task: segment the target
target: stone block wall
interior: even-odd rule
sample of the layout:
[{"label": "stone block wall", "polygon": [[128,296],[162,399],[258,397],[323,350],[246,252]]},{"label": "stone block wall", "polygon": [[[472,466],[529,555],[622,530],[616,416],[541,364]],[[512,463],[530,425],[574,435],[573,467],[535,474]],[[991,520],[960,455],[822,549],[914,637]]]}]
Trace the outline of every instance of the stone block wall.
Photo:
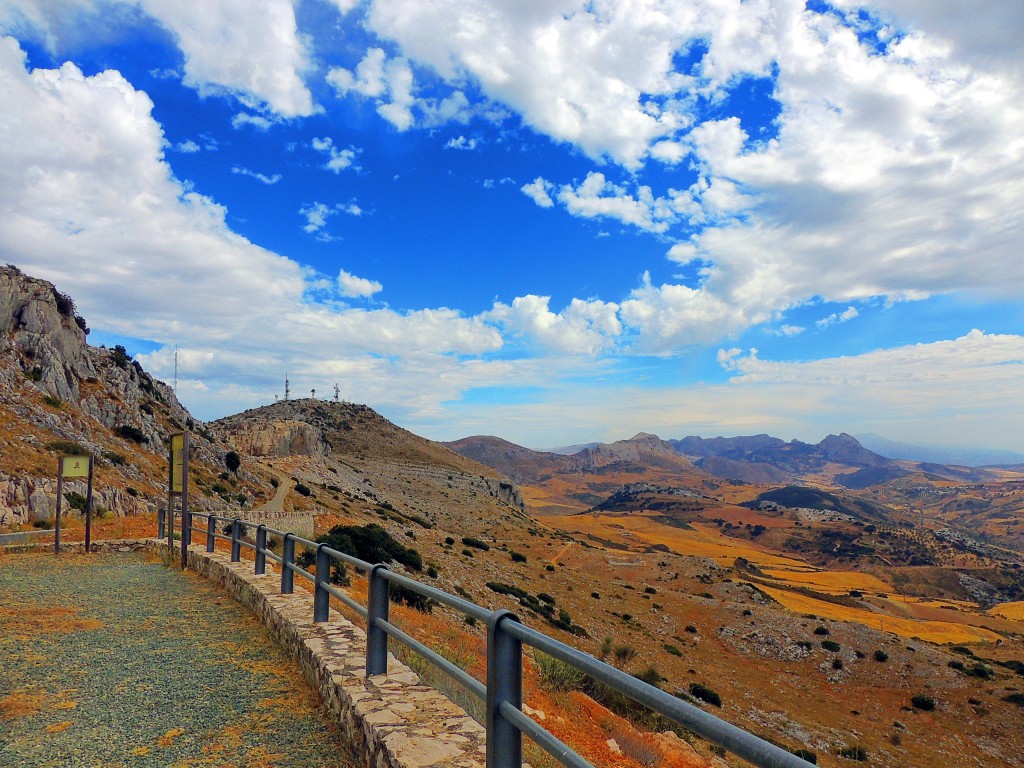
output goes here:
[{"label": "stone block wall", "polygon": [[[366,633],[333,610],[328,623],[313,623],[312,595],[297,585],[295,595],[279,595],[280,576],[276,574],[254,575],[252,561],[232,563],[227,553],[209,553],[192,548],[188,557],[189,568],[222,586],[260,619],[282,649],[288,654],[338,718],[341,727],[351,740],[353,759],[366,768],[483,768],[485,761],[485,730],[463,710],[435,689],[422,683],[414,672],[389,654],[387,675],[365,676]],[[166,541],[151,539],[147,546],[160,553],[166,552]]]}]

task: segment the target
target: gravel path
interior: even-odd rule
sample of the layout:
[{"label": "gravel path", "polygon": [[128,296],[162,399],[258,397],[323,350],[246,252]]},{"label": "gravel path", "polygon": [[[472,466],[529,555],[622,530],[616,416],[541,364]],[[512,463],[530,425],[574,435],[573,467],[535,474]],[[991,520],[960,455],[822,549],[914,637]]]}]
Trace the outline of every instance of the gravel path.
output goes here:
[{"label": "gravel path", "polygon": [[255,619],[225,593],[199,577],[164,567],[162,563],[142,554],[54,555],[11,555],[0,558],[0,766],[32,768],[44,766],[124,768],[226,766],[298,768],[352,767],[344,741],[310,689]]}]

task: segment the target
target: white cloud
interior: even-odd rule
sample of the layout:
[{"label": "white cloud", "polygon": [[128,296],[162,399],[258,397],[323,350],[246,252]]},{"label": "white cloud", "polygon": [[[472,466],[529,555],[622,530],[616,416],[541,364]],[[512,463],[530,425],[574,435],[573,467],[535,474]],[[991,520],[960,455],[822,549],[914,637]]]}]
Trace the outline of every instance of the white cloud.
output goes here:
[{"label": "white cloud", "polygon": [[220,0],[200,4],[182,3],[177,0],[139,0],[139,5],[173,33],[184,54],[184,84],[197,88],[201,94],[231,93],[247,103],[262,105],[284,118],[308,116],[316,110],[313,100],[301,77],[311,67],[308,54],[298,32],[291,0]]},{"label": "white cloud", "polygon": [[[468,318],[449,308],[408,311],[347,309],[309,300],[307,291],[314,280],[299,264],[249,242],[226,226],[224,208],[175,179],[162,154],[166,140],[151,115],[152,101],[113,71],[86,77],[71,63],[58,70],[25,71],[25,55],[11,38],[0,38],[0,209],[0,249],[7,260],[71,293],[93,328],[179,346],[194,355],[207,391],[188,404],[209,415],[229,382],[275,380],[290,364],[303,369],[302,376],[368,376],[366,386],[385,403],[428,404],[436,397],[453,398],[471,377],[463,360],[501,348],[501,334],[479,318]],[[157,375],[168,376],[171,353],[166,348],[146,357]],[[440,370],[450,374],[450,381],[425,391],[422,384]],[[89,152],[82,151],[81,136],[89,136]],[[387,380],[390,393],[378,385]]]},{"label": "white cloud", "polygon": [[[317,108],[301,77],[312,67],[304,42],[297,29],[292,0],[213,0],[199,4],[183,3],[178,0],[61,0],[55,3],[36,0],[8,0],[0,10],[0,30],[18,29],[37,33],[51,51],[82,42],[91,35],[116,36],[119,16],[131,21],[138,8],[170,32],[183,53],[183,83],[198,90],[203,96],[230,94],[249,107],[268,111],[286,119],[311,115]],[[178,77],[178,72],[168,71],[155,76]]]},{"label": "white cloud", "polygon": [[182,153],[189,154],[200,152],[201,148],[197,143],[191,140],[186,140],[188,141],[180,142],[174,146],[175,150]]},{"label": "white cloud", "polygon": [[836,324],[846,322],[851,319],[855,318],[859,316],[859,312],[855,307],[851,306],[841,313],[833,313],[825,317],[815,321],[816,326],[820,329]]},{"label": "white cloud", "polygon": [[521,187],[521,191],[533,200],[539,206],[545,208],[550,208],[554,206],[554,202],[549,193],[554,189],[553,185],[542,177],[538,177],[533,181]]},{"label": "white cloud", "polygon": [[306,223],[303,227],[303,231],[312,234],[316,234],[321,239],[332,239],[323,231],[326,226],[328,218],[336,213],[337,209],[320,202],[314,202],[300,208],[299,213],[306,218]]},{"label": "white cloud", "polygon": [[475,150],[479,144],[478,138],[467,138],[461,134],[457,138],[450,139],[444,146],[445,149],[469,151]]},{"label": "white cloud", "polygon": [[245,126],[251,126],[260,131],[267,131],[273,125],[275,121],[263,115],[240,112],[235,114],[231,120],[232,127],[238,130]]},{"label": "white cloud", "polygon": [[271,185],[275,184],[281,180],[282,174],[275,174],[271,176],[256,172],[246,168],[237,166],[233,166],[231,170],[235,174],[247,176],[255,179],[267,185]]},{"label": "white cloud", "polygon": [[513,300],[511,306],[496,301],[493,309],[485,315],[486,319],[498,323],[508,332],[538,343],[547,349],[562,353],[577,355],[585,354],[592,355],[612,348],[622,328],[616,313],[617,305],[597,300],[587,300],[573,299],[569,306],[557,314],[549,309],[550,297],[527,295]]},{"label": "white cloud", "polygon": [[360,168],[355,162],[360,150],[351,146],[345,149],[340,149],[334,145],[333,140],[329,137],[313,138],[310,146],[315,150],[328,156],[328,162],[322,167],[337,174],[343,170],[351,168],[357,172]]},{"label": "white cloud", "polygon": [[383,286],[380,282],[355,276],[342,269],[339,273],[338,280],[339,289],[342,296],[350,298],[368,298],[383,290]]},{"label": "white cloud", "polygon": [[671,202],[661,198],[655,199],[650,187],[639,186],[635,197],[628,192],[626,188],[609,182],[601,172],[590,172],[578,186],[564,185],[558,191],[557,198],[571,215],[587,218],[611,218],[647,231],[658,233],[666,232],[673,221],[678,217]]}]

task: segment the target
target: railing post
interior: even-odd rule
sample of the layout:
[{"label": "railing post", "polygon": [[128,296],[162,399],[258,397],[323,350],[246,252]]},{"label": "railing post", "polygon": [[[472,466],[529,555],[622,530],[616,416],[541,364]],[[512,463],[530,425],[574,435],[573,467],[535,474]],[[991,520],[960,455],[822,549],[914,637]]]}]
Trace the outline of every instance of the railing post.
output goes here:
[{"label": "railing post", "polygon": [[241,523],[240,519],[236,518],[232,521],[231,557],[231,562],[239,562],[240,558],[241,544],[240,545],[241,531]]},{"label": "railing post", "polygon": [[157,512],[157,517],[158,531],[157,538],[162,540],[165,536],[165,532],[166,520],[165,521],[166,511],[164,508],[159,508]]},{"label": "railing post", "polygon": [[371,568],[368,575],[367,628],[367,644],[366,673],[368,677],[387,673],[387,635],[381,627],[377,626],[377,619],[387,622],[389,618],[389,583],[380,572],[388,570],[385,564],[377,564]]},{"label": "railing post", "polygon": [[329,615],[329,601],[330,595],[322,585],[330,582],[331,556],[326,552],[327,544],[320,544],[316,551],[315,581],[314,604],[314,622],[327,622]]},{"label": "railing post", "polygon": [[493,612],[488,622],[487,668],[486,737],[486,768],[522,768],[522,735],[517,726],[505,718],[501,711],[502,704],[506,703],[518,709],[522,707],[522,656],[521,641],[504,632],[501,625],[505,621],[519,621],[518,617],[505,609]]},{"label": "railing post", "polygon": [[293,533],[287,532],[284,536],[282,548],[281,581],[281,594],[293,594],[293,586],[294,574],[291,567],[294,563],[295,543]]},{"label": "railing post", "polygon": [[211,514],[207,519],[206,550],[209,554],[215,551],[216,535],[216,529],[217,517]]},{"label": "railing post", "polygon": [[191,524],[192,526],[191,514],[187,509],[183,508],[181,514],[181,566],[184,571],[187,567],[188,548],[191,538]]},{"label": "railing post", "polygon": [[265,574],[265,569],[266,557],[265,552],[267,539],[266,526],[262,524],[257,527],[256,539],[255,562],[255,569],[254,574],[261,575]]}]

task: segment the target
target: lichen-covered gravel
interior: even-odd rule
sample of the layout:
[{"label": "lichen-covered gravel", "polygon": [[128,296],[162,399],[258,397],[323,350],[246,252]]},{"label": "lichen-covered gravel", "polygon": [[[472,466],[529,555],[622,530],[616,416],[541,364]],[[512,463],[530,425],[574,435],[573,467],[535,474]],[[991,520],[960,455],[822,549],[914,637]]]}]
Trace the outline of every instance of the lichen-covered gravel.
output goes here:
[{"label": "lichen-covered gravel", "polygon": [[307,684],[257,621],[223,591],[198,577],[169,568],[150,556],[117,553],[88,555],[10,555],[0,558],[0,766],[125,767],[273,766],[303,768],[353,765],[346,742]]}]

